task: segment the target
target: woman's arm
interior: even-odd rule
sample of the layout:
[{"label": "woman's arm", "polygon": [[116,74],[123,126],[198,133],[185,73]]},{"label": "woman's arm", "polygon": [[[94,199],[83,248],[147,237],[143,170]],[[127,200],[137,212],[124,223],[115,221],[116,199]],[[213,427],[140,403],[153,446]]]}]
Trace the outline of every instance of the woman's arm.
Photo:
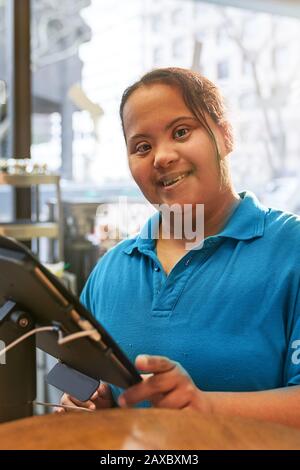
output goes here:
[{"label": "woman's arm", "polygon": [[142,373],[151,374],[142,382],[127,389],[119,398],[119,406],[124,407],[131,406],[145,400],[150,400],[154,407],[179,409],[190,408],[206,413],[211,413],[222,415],[238,416],[272,421],[287,425],[300,426],[300,386],[295,386],[266,391],[250,392],[203,392],[197,388],[188,374],[179,364],[164,357],[143,355],[136,358],[136,366]]},{"label": "woman's arm", "polygon": [[266,420],[275,422],[291,426],[296,426],[300,427],[300,386],[289,387],[264,391],[250,392],[210,392],[208,393],[212,411],[217,414],[231,415]]}]

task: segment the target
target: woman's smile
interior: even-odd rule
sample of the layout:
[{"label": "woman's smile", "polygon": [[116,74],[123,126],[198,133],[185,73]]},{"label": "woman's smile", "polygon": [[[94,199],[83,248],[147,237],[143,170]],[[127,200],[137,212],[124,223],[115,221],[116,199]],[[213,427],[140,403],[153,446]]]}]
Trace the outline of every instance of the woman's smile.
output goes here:
[{"label": "woman's smile", "polygon": [[192,174],[192,171],[188,171],[184,172],[174,172],[163,177],[159,178],[158,184],[162,190],[167,192],[170,191],[186,182],[187,178]]}]

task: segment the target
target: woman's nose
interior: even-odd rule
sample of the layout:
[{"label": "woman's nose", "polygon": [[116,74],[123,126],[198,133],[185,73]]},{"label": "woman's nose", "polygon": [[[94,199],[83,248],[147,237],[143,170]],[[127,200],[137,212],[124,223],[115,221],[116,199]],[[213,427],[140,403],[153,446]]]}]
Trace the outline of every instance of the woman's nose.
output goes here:
[{"label": "woman's nose", "polygon": [[168,166],[179,158],[177,152],[176,152],[169,146],[163,146],[161,147],[156,149],[154,157],[154,166],[155,168],[162,167],[166,167]]}]

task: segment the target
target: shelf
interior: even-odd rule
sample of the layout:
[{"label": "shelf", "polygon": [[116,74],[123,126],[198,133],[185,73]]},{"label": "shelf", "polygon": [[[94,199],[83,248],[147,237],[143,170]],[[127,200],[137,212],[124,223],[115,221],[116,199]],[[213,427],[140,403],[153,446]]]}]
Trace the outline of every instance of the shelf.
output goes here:
[{"label": "shelf", "polygon": [[30,175],[12,175],[4,173],[0,173],[0,185],[11,185],[15,187],[28,187],[33,185],[48,184],[58,184],[60,177],[59,175],[40,175],[36,174]]},{"label": "shelf", "polygon": [[59,234],[59,225],[56,223],[19,223],[13,222],[15,223],[0,223],[0,235],[15,238],[19,240],[29,240],[35,238],[43,237],[52,238],[58,238]]},{"label": "shelf", "polygon": [[55,185],[56,190],[57,212],[55,219],[50,218],[50,221],[42,222],[32,222],[30,219],[26,220],[13,220],[10,222],[0,222],[0,235],[14,238],[21,241],[28,241],[36,238],[37,253],[39,254],[39,246],[40,248],[39,238],[44,238],[53,239],[58,241],[58,255],[54,255],[56,244],[51,242],[52,255],[50,255],[50,260],[54,259],[63,260],[63,226],[61,202],[60,183],[60,176],[56,174],[9,174],[2,171],[0,174],[0,185],[6,185],[15,188],[31,188],[32,203],[33,220],[40,221],[40,185]]}]

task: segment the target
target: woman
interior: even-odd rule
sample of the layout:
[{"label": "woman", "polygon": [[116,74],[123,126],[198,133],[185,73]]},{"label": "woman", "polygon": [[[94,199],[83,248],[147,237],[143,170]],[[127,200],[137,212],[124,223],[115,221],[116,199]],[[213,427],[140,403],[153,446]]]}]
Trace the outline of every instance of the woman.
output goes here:
[{"label": "woman", "polygon": [[[85,406],[92,408],[111,407],[116,399],[121,407],[132,406],[147,400],[155,407],[176,408],[192,408],[203,412],[261,418],[283,423],[300,425],[300,367],[297,352],[300,336],[300,220],[294,215],[267,208],[261,205],[253,194],[246,192],[239,194],[235,191],[230,176],[228,160],[233,147],[233,135],[219,91],[211,82],[199,74],[185,69],[169,68],[151,71],[124,92],[120,108],[121,119],[127,147],[129,167],[133,177],[147,199],[160,207],[179,207],[183,213],[186,205],[191,209],[187,221],[197,227],[197,205],[204,204],[204,240],[195,236],[193,249],[186,249],[191,237],[185,237],[186,219],[173,216],[168,222],[169,236],[164,236],[162,211],[158,211],[136,238],[122,242],[104,256],[93,271],[82,294],[81,300],[110,333],[143,374],[148,374],[143,382],[130,388],[121,394],[116,388],[104,384]],[[62,404],[83,404],[64,394]],[[179,219],[182,223],[182,237],[176,236]]]}]

